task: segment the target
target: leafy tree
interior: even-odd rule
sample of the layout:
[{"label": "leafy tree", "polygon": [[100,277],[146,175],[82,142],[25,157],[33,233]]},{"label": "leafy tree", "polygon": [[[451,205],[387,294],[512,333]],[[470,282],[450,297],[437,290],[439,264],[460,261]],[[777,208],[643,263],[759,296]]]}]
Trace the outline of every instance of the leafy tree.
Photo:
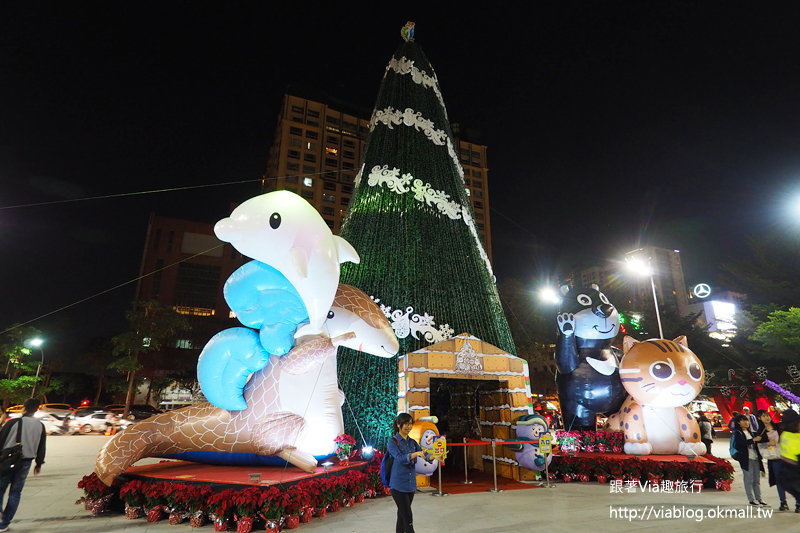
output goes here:
[{"label": "leafy tree", "polygon": [[[8,408],[9,402],[20,403],[29,397],[35,384],[42,380],[42,375],[37,379],[35,375],[41,361],[38,356],[34,356],[32,350],[25,346],[25,341],[41,336],[41,331],[33,327],[14,324],[10,330],[5,334],[4,342],[0,347],[0,363],[5,363],[5,378],[0,380],[0,395],[3,399],[3,408]],[[39,395],[43,395],[45,391],[39,388]]]},{"label": "leafy tree", "polygon": [[130,325],[130,331],[112,338],[113,347],[112,354],[118,358],[109,367],[128,374],[128,389],[124,416],[128,416],[134,397],[133,393],[136,373],[142,368],[139,358],[140,354],[146,353],[159,352],[167,341],[171,340],[178,332],[188,330],[190,326],[186,318],[170,307],[164,306],[156,301],[138,301],[133,304],[134,308],[126,313],[126,318]]},{"label": "leafy tree", "polygon": [[93,405],[98,405],[103,388],[106,371],[112,361],[113,355],[113,351],[115,346],[111,338],[107,337],[94,337],[80,354],[80,356],[99,372],[99,377]]},{"label": "leafy tree", "polygon": [[750,339],[770,348],[773,358],[796,362],[800,351],[800,308],[792,307],[787,311],[783,310],[775,310],[769,313],[767,320],[759,324]]}]

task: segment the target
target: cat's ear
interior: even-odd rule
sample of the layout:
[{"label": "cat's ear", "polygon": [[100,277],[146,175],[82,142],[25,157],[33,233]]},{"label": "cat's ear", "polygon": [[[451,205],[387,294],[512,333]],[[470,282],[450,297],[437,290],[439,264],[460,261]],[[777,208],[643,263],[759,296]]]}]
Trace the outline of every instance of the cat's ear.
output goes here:
[{"label": "cat's ear", "polygon": [[686,348],[688,348],[688,344],[687,339],[685,335],[681,335],[672,341]]},{"label": "cat's ear", "polygon": [[625,336],[623,340],[623,354],[627,354],[635,345],[639,343],[637,340],[629,336]]}]

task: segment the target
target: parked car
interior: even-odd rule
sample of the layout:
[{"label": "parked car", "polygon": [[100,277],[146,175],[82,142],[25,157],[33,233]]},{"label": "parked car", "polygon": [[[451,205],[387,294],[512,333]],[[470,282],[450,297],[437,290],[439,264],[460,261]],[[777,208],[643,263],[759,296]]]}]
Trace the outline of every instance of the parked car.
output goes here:
[{"label": "parked car", "polygon": [[69,417],[69,432],[73,434],[77,433],[88,434],[95,432],[99,432],[104,433],[108,427],[107,416],[112,413],[106,410],[82,409]]},{"label": "parked car", "polygon": [[[67,415],[60,413],[43,410],[38,410],[33,416],[38,419],[44,424],[47,435],[58,435],[65,434],[68,430],[68,420]],[[4,422],[5,423],[14,418],[18,418],[22,416],[21,413],[9,413]]]}]

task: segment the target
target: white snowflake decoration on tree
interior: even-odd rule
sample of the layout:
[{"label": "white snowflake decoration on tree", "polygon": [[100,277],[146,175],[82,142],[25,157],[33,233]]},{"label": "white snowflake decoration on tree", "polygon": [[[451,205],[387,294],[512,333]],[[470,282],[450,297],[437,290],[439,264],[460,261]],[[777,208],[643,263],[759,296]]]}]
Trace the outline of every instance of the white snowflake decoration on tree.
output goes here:
[{"label": "white snowflake decoration on tree", "polygon": [[467,374],[473,374],[482,371],[483,369],[479,356],[475,351],[470,342],[465,341],[461,349],[456,356],[456,361],[455,370],[460,373]]},{"label": "white snowflake decoration on tree", "polygon": [[393,329],[398,339],[405,338],[410,335],[417,340],[423,339],[430,343],[440,342],[453,336],[454,330],[447,324],[440,325],[437,330],[434,317],[425,312],[421,315],[412,312],[415,310],[411,306],[405,307],[405,312],[401,309],[392,311],[392,307],[380,303],[380,299],[371,296],[370,298],[378,304],[381,310],[390,321]]},{"label": "white snowflake decoration on tree", "polygon": [[755,372],[759,378],[759,379],[763,380],[767,379],[768,371],[765,367],[761,366],[763,367],[758,367]]}]

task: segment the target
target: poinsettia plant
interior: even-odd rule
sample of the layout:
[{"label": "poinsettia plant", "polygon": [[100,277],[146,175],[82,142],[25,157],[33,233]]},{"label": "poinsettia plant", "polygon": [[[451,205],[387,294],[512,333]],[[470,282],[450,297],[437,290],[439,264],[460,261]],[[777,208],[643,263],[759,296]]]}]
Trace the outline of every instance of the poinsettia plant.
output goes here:
[{"label": "poinsettia plant", "polygon": [[335,438],[334,441],[337,445],[336,448],[335,453],[338,459],[343,460],[348,459],[351,455],[352,451],[356,444],[355,439],[349,435],[344,434]]},{"label": "poinsettia plant", "polygon": [[78,483],[77,487],[84,490],[85,498],[91,500],[96,500],[108,495],[111,494],[111,489],[102,482],[94,472],[89,475],[83,477]]},{"label": "poinsettia plant", "polygon": [[235,511],[238,517],[254,517],[261,510],[263,502],[263,492],[257,487],[250,487],[237,492],[234,496]]},{"label": "poinsettia plant", "polygon": [[265,520],[270,521],[277,521],[286,513],[286,509],[289,502],[290,492],[281,491],[276,487],[270,487],[262,496],[263,503],[261,513]]},{"label": "poinsettia plant", "polygon": [[206,503],[208,511],[217,520],[224,520],[230,518],[233,511],[234,501],[237,491],[232,489],[228,489],[217,493],[213,493],[207,500]]},{"label": "poinsettia plant", "polygon": [[159,483],[149,483],[145,484],[144,492],[143,492],[147,509],[152,509],[162,507],[166,504],[166,493],[170,485],[164,481]]},{"label": "poinsettia plant", "polygon": [[120,497],[128,507],[139,507],[143,506],[145,499],[144,497],[145,483],[140,480],[132,480],[123,484],[120,490]]},{"label": "poinsettia plant", "polygon": [[288,515],[300,514],[303,509],[311,506],[311,496],[308,491],[308,488],[298,484],[296,484],[288,488],[285,493],[287,497],[284,512]]}]

